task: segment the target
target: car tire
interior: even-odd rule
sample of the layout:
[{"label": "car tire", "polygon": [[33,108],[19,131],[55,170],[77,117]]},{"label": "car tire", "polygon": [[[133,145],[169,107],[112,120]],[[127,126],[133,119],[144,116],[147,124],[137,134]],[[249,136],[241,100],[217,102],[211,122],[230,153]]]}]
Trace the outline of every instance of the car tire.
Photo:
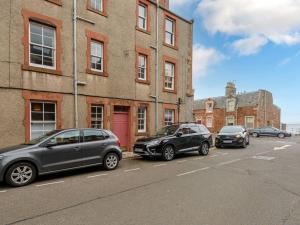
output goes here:
[{"label": "car tire", "polygon": [[256,138],[259,137],[259,134],[254,132],[252,135],[252,136]]},{"label": "car tire", "polygon": [[166,145],[163,149],[162,156],[163,160],[168,161],[170,161],[174,159],[175,155],[175,151],[173,146],[171,145]]},{"label": "car tire", "polygon": [[278,134],[278,138],[280,138],[282,139],[286,136],[282,133],[279,133],[281,134]]},{"label": "car tire", "polygon": [[37,171],[34,165],[30,163],[24,162],[18,162],[20,163],[16,163],[11,166],[10,166],[5,175],[5,180],[8,185],[15,187],[19,187],[27,185],[33,182],[35,179],[37,175]]},{"label": "car tire", "polygon": [[119,157],[116,153],[112,152],[110,153],[108,153],[104,158],[103,165],[106,170],[113,170],[117,168],[119,163]]},{"label": "car tire", "polygon": [[209,151],[209,144],[206,142],[204,142],[200,147],[199,154],[204,156],[208,155]]},{"label": "car tire", "polygon": [[250,139],[249,135],[246,143],[248,145],[250,145]]}]

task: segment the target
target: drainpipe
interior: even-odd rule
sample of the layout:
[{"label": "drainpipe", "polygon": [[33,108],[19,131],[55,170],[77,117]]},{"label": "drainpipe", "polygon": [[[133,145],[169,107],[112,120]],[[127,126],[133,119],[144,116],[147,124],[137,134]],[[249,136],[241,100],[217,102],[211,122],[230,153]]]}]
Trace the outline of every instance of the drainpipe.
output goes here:
[{"label": "drainpipe", "polygon": [[76,38],[77,32],[77,0],[73,0],[73,77],[74,95],[74,124],[75,128],[78,128],[78,88],[77,83],[78,79],[77,74],[77,36]]},{"label": "drainpipe", "polygon": [[159,98],[158,94],[159,96],[158,88],[159,90],[159,78],[158,73],[159,73],[158,69],[159,57],[159,32],[158,34],[159,30],[159,0],[156,0],[156,54],[155,71],[155,127],[156,133],[158,130],[158,109],[159,105],[158,104]]}]

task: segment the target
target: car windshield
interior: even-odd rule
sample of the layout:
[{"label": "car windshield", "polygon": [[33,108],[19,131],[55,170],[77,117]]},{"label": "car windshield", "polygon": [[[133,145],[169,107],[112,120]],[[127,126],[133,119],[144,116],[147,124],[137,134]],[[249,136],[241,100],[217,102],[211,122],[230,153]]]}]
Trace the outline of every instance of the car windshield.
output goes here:
[{"label": "car windshield", "polygon": [[162,129],[157,132],[157,136],[165,136],[172,135],[176,132],[179,127],[178,125],[170,125],[172,126],[167,126],[162,128]]},{"label": "car windshield", "polygon": [[241,127],[229,126],[227,127],[223,127],[220,132],[221,133],[237,133],[242,131],[242,128]]},{"label": "car windshield", "polygon": [[35,139],[31,140],[28,144],[29,145],[34,145],[39,143],[43,141],[49,137],[59,132],[59,130],[55,130],[51,131]]}]

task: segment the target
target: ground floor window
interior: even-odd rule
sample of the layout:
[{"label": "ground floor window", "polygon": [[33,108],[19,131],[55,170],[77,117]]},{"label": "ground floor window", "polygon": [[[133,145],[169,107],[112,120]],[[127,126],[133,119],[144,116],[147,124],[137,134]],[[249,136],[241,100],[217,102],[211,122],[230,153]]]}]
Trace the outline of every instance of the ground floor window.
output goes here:
[{"label": "ground floor window", "polygon": [[235,123],[235,118],[232,116],[228,116],[230,117],[226,117],[226,125],[229,126],[233,126]]},{"label": "ground floor window", "polygon": [[97,105],[93,104],[92,106],[91,104],[91,127],[93,128],[102,129],[103,127],[103,105]]},{"label": "ground floor window", "polygon": [[206,118],[206,126],[210,128],[213,126],[213,118],[210,116]]},{"label": "ground floor window", "polygon": [[56,129],[56,103],[51,102],[33,101],[29,104],[31,104],[31,117],[30,128],[30,139],[34,139],[39,137],[40,136],[45,134],[48,132]]},{"label": "ground floor window", "polygon": [[146,128],[147,108],[145,107],[139,107],[138,110],[138,132],[141,133],[146,132]]},{"label": "ground floor window", "polygon": [[164,122],[165,126],[168,126],[174,124],[175,110],[170,109],[166,109],[165,112],[164,118]]},{"label": "ground floor window", "polygon": [[254,116],[246,116],[245,119],[245,127],[248,129],[253,129],[254,127]]}]

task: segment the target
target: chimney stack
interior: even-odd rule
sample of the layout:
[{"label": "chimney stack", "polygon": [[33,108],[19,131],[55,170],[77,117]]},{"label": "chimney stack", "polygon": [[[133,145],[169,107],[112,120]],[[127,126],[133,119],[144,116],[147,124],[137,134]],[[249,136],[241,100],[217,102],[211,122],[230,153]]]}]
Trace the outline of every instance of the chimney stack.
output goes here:
[{"label": "chimney stack", "polygon": [[169,0],[159,0],[161,6],[162,6],[167,9],[169,9]]},{"label": "chimney stack", "polygon": [[234,83],[232,82],[228,82],[226,88],[226,94],[225,92],[226,97],[236,96],[236,88]]}]

